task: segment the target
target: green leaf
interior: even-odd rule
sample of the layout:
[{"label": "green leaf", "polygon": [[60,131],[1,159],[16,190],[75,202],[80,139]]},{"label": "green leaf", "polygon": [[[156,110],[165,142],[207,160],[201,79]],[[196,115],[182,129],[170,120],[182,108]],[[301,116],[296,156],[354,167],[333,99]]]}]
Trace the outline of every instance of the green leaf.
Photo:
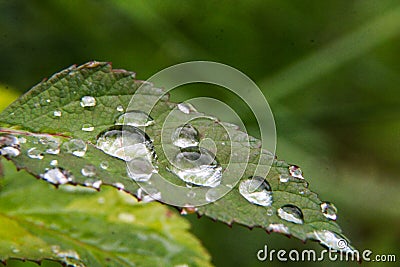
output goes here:
[{"label": "green leaf", "polygon": [[69,185],[62,185],[57,191],[46,183],[32,179],[26,172],[16,172],[11,165],[7,162],[5,179],[1,179],[0,200],[0,262],[15,258],[40,262],[44,259],[58,261],[71,266],[210,266],[210,258],[199,242],[188,232],[189,226],[188,222],[166,207],[156,202],[144,204],[139,203],[127,193],[106,187],[100,192],[84,187],[76,187]]},{"label": "green leaf", "polygon": [[[135,80],[132,73],[119,70],[112,70],[110,64],[106,63],[91,62],[79,67],[74,66],[56,74],[48,80],[39,84],[0,114],[0,125],[3,133],[23,138],[25,142],[18,147],[20,155],[14,157],[5,155],[19,168],[23,168],[37,177],[45,178],[42,174],[50,167],[52,160],[57,160],[59,166],[73,175],[73,179],[64,182],[89,186],[98,181],[121,188],[122,183],[125,191],[140,197],[137,184],[127,175],[126,164],[123,160],[111,156],[96,147],[97,140],[104,132],[113,128],[119,117],[128,106],[132,96],[141,85],[145,87],[139,94],[141,101],[135,103],[134,110],[143,110],[153,103],[157,102],[149,115],[154,119],[155,124],[149,124],[145,130],[152,141],[157,158],[158,173],[169,181],[179,185],[186,184],[171,172],[171,165],[164,151],[168,144],[163,144],[161,140],[164,131],[171,133],[177,128],[164,123],[168,116],[171,122],[185,121],[188,113],[202,114],[194,110],[187,112],[170,112],[178,106],[168,101],[168,97],[162,97],[163,91],[147,83]],[[321,205],[326,206],[309,188],[298,167],[273,158],[272,154],[260,148],[260,141],[239,130],[235,125],[220,123],[218,119],[210,117],[191,121],[192,126],[197,130],[202,141],[209,138],[215,143],[217,150],[216,156],[222,169],[226,170],[232,155],[236,155],[230,167],[230,175],[224,177],[225,185],[234,188],[220,200],[193,209],[184,207],[183,212],[195,210],[199,214],[230,224],[237,223],[250,227],[261,227],[269,231],[278,232],[304,240],[313,239],[330,248],[351,251],[351,247],[340,248],[337,241],[349,242],[342,236],[340,227],[333,221],[334,217],[324,214],[321,209]],[[240,192],[239,185],[254,175],[256,168],[265,172],[270,168],[267,177],[261,177],[268,183],[264,189],[273,189],[268,195],[272,197],[272,204],[260,205],[244,197]],[[41,142],[43,138],[47,140],[58,138],[56,143],[60,145],[73,139],[85,140],[87,151],[83,157],[78,157],[61,149],[61,153],[46,153],[47,142]],[[243,172],[240,183],[228,184],[232,175]],[[89,101],[89,106],[82,107],[81,102],[84,96],[94,97],[96,105]],[[81,173],[88,165],[96,174],[90,179]],[[105,161],[109,167],[105,169],[100,167]],[[33,158],[28,156],[35,147]],[[328,212],[332,213],[335,209],[331,207]]]}]

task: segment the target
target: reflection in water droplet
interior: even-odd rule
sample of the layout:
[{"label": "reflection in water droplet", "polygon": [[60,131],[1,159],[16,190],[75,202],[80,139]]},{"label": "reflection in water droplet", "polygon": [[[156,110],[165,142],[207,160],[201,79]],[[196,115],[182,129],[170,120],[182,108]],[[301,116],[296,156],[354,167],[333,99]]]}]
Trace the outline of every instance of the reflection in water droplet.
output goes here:
[{"label": "reflection in water droplet", "polygon": [[197,130],[191,125],[190,124],[186,124],[184,125],[179,127],[173,132],[172,136],[172,140],[174,145],[179,147],[186,148],[184,147],[197,146],[199,143],[199,134]]},{"label": "reflection in water droplet", "polygon": [[132,126],[123,126],[115,126],[104,132],[99,135],[96,146],[103,151],[108,154],[115,157],[122,159],[126,161],[130,161],[135,158],[142,157],[148,158],[150,161],[155,156],[155,152],[152,143],[150,139],[144,132],[137,128]]},{"label": "reflection in water droplet", "polygon": [[214,187],[218,186],[221,182],[222,176],[222,168],[217,161],[212,153],[207,150],[203,148],[193,147],[188,147],[186,148],[182,148],[180,152],[176,155],[172,163],[171,169],[179,178],[188,183],[204,186]]},{"label": "reflection in water droplet", "polygon": [[92,177],[96,175],[96,170],[95,166],[91,165],[88,165],[84,166],[81,170],[82,175],[86,177]]},{"label": "reflection in water droplet", "polygon": [[127,162],[128,170],[128,176],[134,180],[138,182],[145,182],[149,180],[151,178],[152,174],[157,172],[148,158],[138,157],[140,158],[135,158]]},{"label": "reflection in water droplet", "polygon": [[78,157],[83,157],[85,154],[87,149],[87,145],[83,140],[77,139],[72,139],[68,141],[63,143],[62,148],[65,152],[70,153]]},{"label": "reflection in water droplet", "polygon": [[239,186],[239,190],[240,194],[250,202],[258,205],[265,206],[271,206],[273,201],[272,196],[272,191],[270,186],[268,182],[263,178],[259,176],[255,176],[241,181]]},{"label": "reflection in water droplet", "polygon": [[93,125],[86,123],[88,124],[83,124],[81,129],[82,131],[91,132],[95,129]]},{"label": "reflection in water droplet", "polygon": [[115,124],[118,125],[126,125],[138,127],[141,126],[148,126],[154,124],[154,122],[153,118],[146,113],[142,111],[137,110],[133,110],[125,113],[119,116]]},{"label": "reflection in water droplet", "polygon": [[303,215],[302,211],[298,207],[294,205],[288,204],[289,205],[285,205],[278,209],[277,213],[280,218],[284,220],[298,224],[303,224]]},{"label": "reflection in water droplet", "polygon": [[56,168],[48,169],[45,173],[40,175],[41,178],[53,184],[57,185],[61,184],[65,184],[69,182],[73,181],[73,176],[67,171],[61,168],[57,167]]},{"label": "reflection in water droplet", "polygon": [[12,157],[16,157],[20,155],[20,140],[17,138],[11,135],[0,135],[0,155]]},{"label": "reflection in water droplet", "polygon": [[303,177],[301,169],[297,166],[296,165],[292,165],[290,166],[289,167],[289,172],[291,176],[301,179],[304,179],[304,177]]},{"label": "reflection in water droplet", "polygon": [[31,148],[27,151],[27,153],[28,157],[34,159],[38,159],[40,160],[44,158],[43,152],[38,149],[35,147]]},{"label": "reflection in water droplet", "polygon": [[328,202],[324,202],[320,204],[321,210],[324,216],[327,218],[331,220],[336,220],[337,218],[337,209],[334,205],[333,203]]},{"label": "reflection in water droplet", "polygon": [[62,112],[57,110],[53,112],[53,115],[56,117],[61,117],[62,116]]},{"label": "reflection in water droplet", "polygon": [[105,170],[108,169],[109,165],[108,161],[103,161],[100,163],[100,167]]},{"label": "reflection in water droplet", "polygon": [[288,227],[282,224],[269,224],[267,227],[267,231],[271,232],[275,232],[285,234],[289,234],[289,230]]},{"label": "reflection in water droplet", "polygon": [[81,99],[80,105],[83,107],[92,107],[96,105],[96,99],[94,97],[90,96],[85,96],[81,98]]}]

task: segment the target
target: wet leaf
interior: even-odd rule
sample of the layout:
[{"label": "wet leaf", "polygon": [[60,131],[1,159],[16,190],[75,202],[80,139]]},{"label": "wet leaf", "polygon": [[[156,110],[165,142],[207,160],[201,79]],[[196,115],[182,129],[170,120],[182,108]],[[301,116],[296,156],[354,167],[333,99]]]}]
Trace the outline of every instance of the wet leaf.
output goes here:
[{"label": "wet leaf", "polygon": [[[91,62],[79,67],[74,66],[57,74],[36,86],[0,114],[0,125],[4,136],[15,136],[25,141],[14,146],[20,153],[16,156],[12,146],[9,154],[3,153],[19,168],[23,168],[32,174],[53,183],[81,184],[97,188],[101,184],[113,185],[141,198],[142,192],[134,181],[147,182],[152,173],[157,172],[169,181],[182,186],[207,189],[206,200],[211,203],[195,208],[190,206],[183,209],[182,213],[194,212],[228,224],[237,223],[250,227],[261,227],[269,231],[278,232],[304,240],[313,239],[332,248],[351,252],[351,247],[339,247],[335,244],[341,239],[345,240],[338,225],[332,218],[337,219],[333,214],[326,218],[320,198],[312,192],[299,167],[276,159],[270,152],[260,149],[260,141],[239,130],[237,126],[220,122],[217,118],[211,117],[191,120],[190,125],[178,125],[192,114],[201,114],[189,105],[171,103],[161,90],[147,83],[135,80],[132,73],[113,69],[106,63]],[[39,140],[44,137],[48,139],[57,138],[60,149],[60,153],[48,153],[46,146]],[[258,177],[262,183],[262,188],[255,188],[249,180],[254,180],[256,166],[263,171],[270,170],[266,177]],[[136,102],[133,110],[126,110],[133,95],[142,84],[144,89],[140,93],[141,102]],[[218,200],[218,184],[232,188],[228,194]],[[130,143],[123,145],[129,148],[122,151],[119,146],[123,133],[129,136]],[[173,148],[180,153],[171,158],[175,164],[171,164],[171,159],[165,151],[166,148]],[[202,140],[211,139],[215,147],[202,147]],[[141,113],[152,103],[157,103],[148,115]],[[165,131],[171,140],[166,145],[162,137]],[[241,179],[237,184],[231,176],[239,173]],[[153,169],[148,162],[156,162],[157,169]],[[128,126],[121,126],[121,115]],[[229,167],[230,171],[226,176],[221,175]],[[132,168],[127,171],[127,163],[131,162]],[[168,119],[174,124],[163,123]],[[145,134],[138,127],[145,127]],[[156,197],[163,199],[162,193]],[[216,158],[212,156],[215,148]]]},{"label": "wet leaf", "polygon": [[188,233],[189,226],[188,222],[166,207],[156,202],[144,204],[138,202],[126,193],[105,186],[100,193],[90,188],[67,185],[63,185],[57,190],[43,181],[36,181],[24,171],[16,172],[11,163],[6,162],[6,174],[5,179],[1,181],[0,194],[0,262],[10,259],[19,259],[40,262],[45,259],[57,261],[70,266],[176,266],[180,265],[195,266],[210,266],[210,257],[195,237]]}]

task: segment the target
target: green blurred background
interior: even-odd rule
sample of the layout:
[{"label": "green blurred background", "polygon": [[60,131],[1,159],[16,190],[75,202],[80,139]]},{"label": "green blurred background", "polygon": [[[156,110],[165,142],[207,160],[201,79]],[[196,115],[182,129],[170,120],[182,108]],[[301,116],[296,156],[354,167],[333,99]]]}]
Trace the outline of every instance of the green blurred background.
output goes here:
[{"label": "green blurred background", "polygon": [[[93,59],[112,62],[114,67],[136,71],[138,79],[146,79],[161,69],[177,63],[193,60],[210,60],[227,64],[244,72],[257,83],[267,98],[275,116],[278,136],[277,153],[279,158],[300,165],[313,191],[319,192],[320,199],[333,201],[339,209],[338,222],[357,249],[371,249],[374,253],[395,254],[400,261],[400,179],[399,172],[400,150],[400,0],[318,1],[141,1],[37,1],[0,1],[0,79],[1,89],[0,108],[44,78],[73,64],[80,64]],[[236,225],[231,228],[203,217],[200,221],[194,216],[187,216],[193,224],[193,231],[211,253],[215,266],[265,266],[271,263],[257,261],[256,254],[266,243],[270,249],[291,248],[322,250],[318,244],[311,242],[304,243],[276,234],[268,235],[260,229],[250,230]],[[222,100],[236,109],[246,123],[249,132],[258,136],[253,116],[234,96],[212,86],[204,91],[204,85],[179,88],[172,93],[172,100],[180,101],[196,96],[211,96]],[[275,261],[272,265],[318,266],[322,263],[280,263]],[[326,262],[323,266],[342,266],[346,263]],[[396,266],[392,264],[362,263],[369,266]],[[30,266],[30,264],[14,262],[11,266]]]}]

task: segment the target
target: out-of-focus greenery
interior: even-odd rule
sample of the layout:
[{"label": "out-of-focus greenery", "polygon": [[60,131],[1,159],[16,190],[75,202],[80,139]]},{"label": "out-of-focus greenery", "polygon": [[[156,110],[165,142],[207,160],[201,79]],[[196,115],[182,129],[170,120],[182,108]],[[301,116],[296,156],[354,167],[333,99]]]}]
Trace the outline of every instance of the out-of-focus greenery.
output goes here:
[{"label": "out-of-focus greenery", "polygon": [[[75,63],[79,64],[90,60],[111,61],[115,67],[136,71],[138,79],[145,79],[167,66],[191,60],[212,60],[230,65],[244,72],[258,84],[268,100],[276,119],[278,137],[277,152],[278,157],[301,166],[313,191],[320,192],[320,198],[333,201],[339,209],[338,222],[357,249],[369,249],[378,254],[396,254],[399,262],[400,227],[400,177],[398,173],[400,153],[400,2],[395,0],[318,1],[125,1],[0,1],[0,84],[16,90],[2,90],[0,104],[27,90],[45,77]],[[222,224],[189,216],[194,232],[209,250],[216,266],[263,266],[268,263],[257,262],[256,254],[266,243],[270,249],[321,249],[318,245],[310,242],[306,244],[274,234],[268,235],[259,229],[250,230],[236,225],[231,229]],[[189,86],[175,90],[172,99],[179,101],[195,96],[204,95],[216,97],[236,108],[245,121],[250,133],[257,135],[254,119],[244,105],[237,105],[238,99],[216,87]],[[323,266],[343,266],[340,262],[326,262]],[[302,263],[297,266],[318,266],[322,263]],[[274,267],[287,264],[275,261]],[[383,263],[378,266],[395,266]]]}]

